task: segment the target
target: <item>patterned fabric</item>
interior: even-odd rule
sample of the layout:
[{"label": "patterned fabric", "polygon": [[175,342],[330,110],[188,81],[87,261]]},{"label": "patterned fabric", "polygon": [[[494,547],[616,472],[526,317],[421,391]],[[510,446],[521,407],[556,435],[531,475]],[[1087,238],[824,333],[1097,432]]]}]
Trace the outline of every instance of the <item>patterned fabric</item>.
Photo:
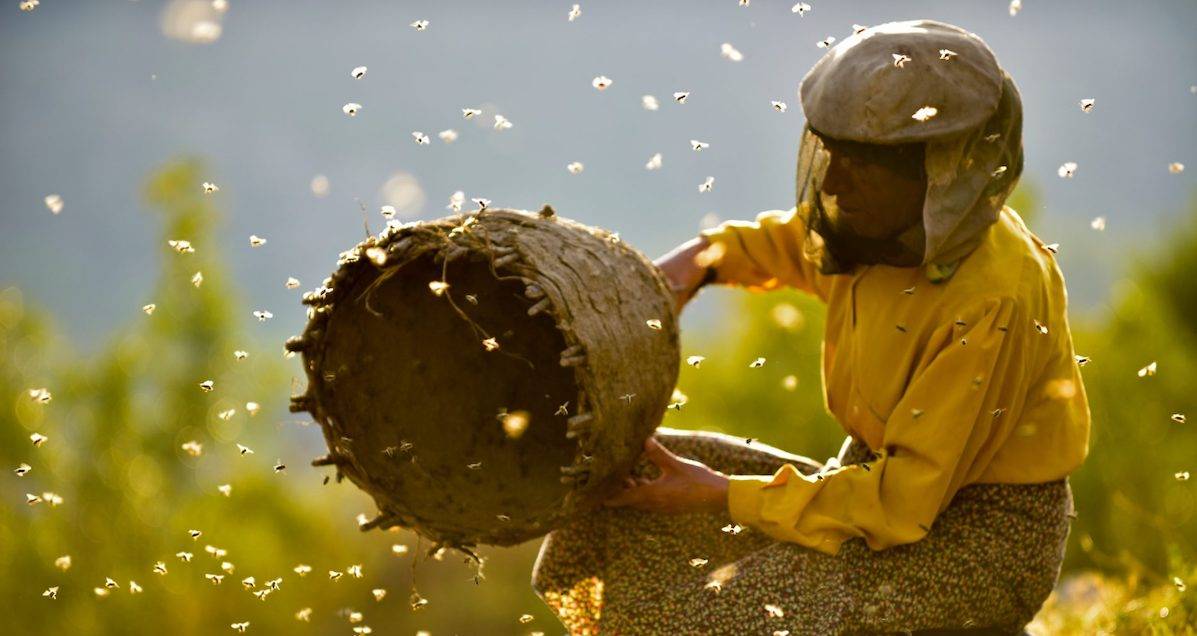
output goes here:
[{"label": "patterned fabric", "polygon": [[[601,509],[547,535],[531,577],[535,591],[555,612],[570,634],[758,634],[765,635],[905,633],[922,630],[963,630],[967,633],[1020,634],[1056,584],[1072,515],[1072,497],[1066,480],[1040,484],[981,484],[962,488],[922,541],[873,552],[860,539],[848,540],[834,557],[733,525],[726,513],[669,515],[625,509]],[[701,461],[726,474],[765,474],[788,462],[809,475],[823,468],[815,462],[726,435],[662,430],[656,436],[672,452]],[[847,441],[837,461],[846,465],[873,459],[866,446]],[[654,478],[657,468],[642,462],[635,472]]]}]

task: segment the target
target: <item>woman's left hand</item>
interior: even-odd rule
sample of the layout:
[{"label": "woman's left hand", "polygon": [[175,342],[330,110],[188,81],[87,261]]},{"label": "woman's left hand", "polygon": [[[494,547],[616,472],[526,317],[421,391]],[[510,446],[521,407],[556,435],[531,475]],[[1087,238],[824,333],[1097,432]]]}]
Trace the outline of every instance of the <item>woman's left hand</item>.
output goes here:
[{"label": "woman's left hand", "polygon": [[645,456],[661,470],[661,475],[653,480],[629,476],[625,481],[625,488],[605,501],[605,505],[611,507],[629,507],[641,510],[670,513],[707,512],[721,512],[727,510],[728,477],[699,462],[677,456],[650,436],[645,442]]}]

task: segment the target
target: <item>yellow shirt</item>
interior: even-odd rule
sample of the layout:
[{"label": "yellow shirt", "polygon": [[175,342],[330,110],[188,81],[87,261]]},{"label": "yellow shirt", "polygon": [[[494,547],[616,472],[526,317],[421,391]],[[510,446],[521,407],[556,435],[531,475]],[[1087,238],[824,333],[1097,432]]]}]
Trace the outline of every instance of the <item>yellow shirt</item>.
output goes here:
[{"label": "yellow shirt", "polygon": [[754,222],[730,221],[701,233],[724,251],[716,266],[717,282],[761,291],[790,285],[816,295],[828,305],[822,359],[825,406],[849,433],[880,455],[875,462],[833,469],[818,476],[804,476],[790,464],[767,476],[731,476],[728,505],[733,520],[779,539],[833,554],[845,540],[861,536],[874,551],[920,540],[959,488],[976,483],[1039,483],[1063,478],[1079,466],[1087,454],[1090,413],[1067,322],[1065,285],[1053,254],[1028,229],[1014,210],[1006,206],[979,246],[964,259],[948,281],[933,285],[920,267],[859,266],[850,274],[823,275],[801,255],[805,226],[794,210],[761,212]]}]

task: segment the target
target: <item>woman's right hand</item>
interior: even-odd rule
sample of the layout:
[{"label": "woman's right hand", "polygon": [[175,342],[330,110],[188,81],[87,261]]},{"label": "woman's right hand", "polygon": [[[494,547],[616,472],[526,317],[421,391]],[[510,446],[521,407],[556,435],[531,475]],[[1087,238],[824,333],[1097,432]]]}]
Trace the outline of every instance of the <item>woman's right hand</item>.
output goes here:
[{"label": "woman's right hand", "polygon": [[665,274],[674,297],[674,307],[679,314],[685,305],[700,290],[708,269],[696,262],[696,257],[710,245],[704,237],[700,236],[680,245],[654,261],[655,265]]}]

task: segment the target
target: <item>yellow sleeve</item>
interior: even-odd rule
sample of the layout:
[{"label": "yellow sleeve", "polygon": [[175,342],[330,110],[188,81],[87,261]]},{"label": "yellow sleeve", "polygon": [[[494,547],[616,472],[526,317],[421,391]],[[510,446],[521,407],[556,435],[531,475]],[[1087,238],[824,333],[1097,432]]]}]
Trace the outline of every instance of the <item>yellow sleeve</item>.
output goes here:
[{"label": "yellow sleeve", "polygon": [[965,326],[946,325],[936,332],[940,350],[917,373],[886,422],[879,458],[868,464],[851,465],[819,475],[805,476],[787,464],[771,476],[733,476],[729,489],[729,511],[736,523],[757,529],[774,538],[834,554],[845,540],[861,536],[874,551],[920,540],[957,491],[977,478],[1019,419],[1030,381],[1032,338],[1042,337],[1012,299],[996,298],[985,301],[966,314]]},{"label": "yellow sleeve", "polygon": [[789,211],[771,210],[760,212],[754,221],[728,221],[699,233],[711,244],[715,258],[713,264],[716,270],[716,283],[738,285],[753,289],[770,290],[784,285],[797,288],[825,299],[824,295],[817,284],[817,267],[802,256],[806,232],[805,226],[793,207]]}]

